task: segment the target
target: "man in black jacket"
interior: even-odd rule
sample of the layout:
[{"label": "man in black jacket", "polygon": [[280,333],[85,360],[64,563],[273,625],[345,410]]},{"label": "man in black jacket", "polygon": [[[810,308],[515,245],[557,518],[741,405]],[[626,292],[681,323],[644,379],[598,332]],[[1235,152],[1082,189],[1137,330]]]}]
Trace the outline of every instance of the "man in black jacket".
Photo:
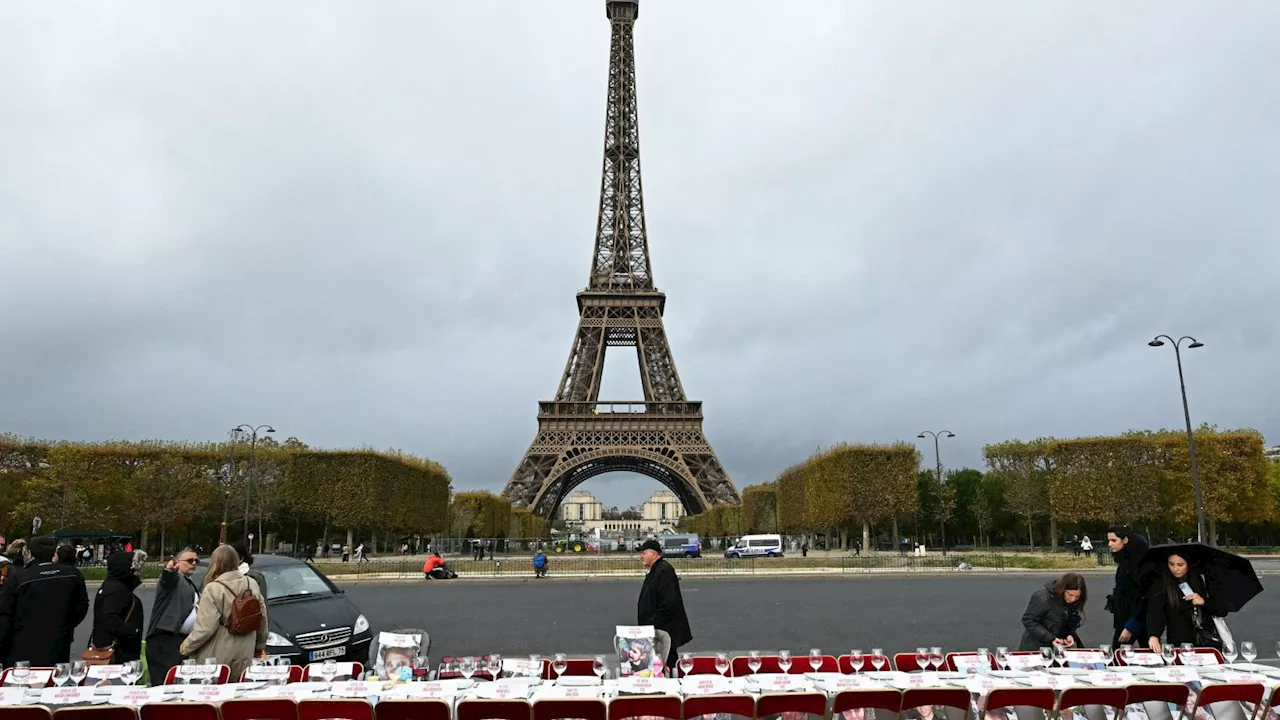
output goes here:
[{"label": "man in black jacket", "polygon": [[190,578],[197,568],[198,555],[194,549],[186,547],[167,562],[158,583],[146,635],[146,651],[149,679],[152,686],[163,685],[168,672],[173,667],[182,663],[183,657],[179,649],[182,643],[194,627],[199,593]]},{"label": "man in black jacket", "polygon": [[75,629],[86,617],[89,607],[84,577],[74,566],[52,562],[56,548],[56,540],[48,535],[31,538],[27,547],[32,559],[30,566],[12,571],[0,599],[0,659],[6,667],[18,661],[28,661],[33,667],[46,667],[68,662]]},{"label": "man in black jacket", "polygon": [[671,636],[671,646],[668,657],[664,659],[666,669],[674,667],[678,653],[676,649],[691,642],[692,636],[680,589],[677,575],[673,567],[663,559],[661,546],[656,540],[648,540],[640,546],[641,561],[648,570],[639,595],[637,621],[638,625],[653,625],[656,629],[664,631]]}]

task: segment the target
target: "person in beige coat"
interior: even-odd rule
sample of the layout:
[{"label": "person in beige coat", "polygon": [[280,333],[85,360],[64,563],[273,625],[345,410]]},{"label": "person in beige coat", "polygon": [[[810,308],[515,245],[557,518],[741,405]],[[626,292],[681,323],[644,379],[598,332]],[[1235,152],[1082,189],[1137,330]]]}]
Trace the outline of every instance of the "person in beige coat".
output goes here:
[{"label": "person in beige coat", "polygon": [[[239,572],[240,559],[232,546],[223,544],[213,552],[197,606],[195,626],[181,646],[183,656],[200,661],[212,657],[219,663],[230,667],[232,681],[237,682],[256,656],[264,654],[268,630],[267,607],[256,582]],[[234,635],[226,628],[235,598],[247,590],[260,600],[262,620],[256,633]]]}]

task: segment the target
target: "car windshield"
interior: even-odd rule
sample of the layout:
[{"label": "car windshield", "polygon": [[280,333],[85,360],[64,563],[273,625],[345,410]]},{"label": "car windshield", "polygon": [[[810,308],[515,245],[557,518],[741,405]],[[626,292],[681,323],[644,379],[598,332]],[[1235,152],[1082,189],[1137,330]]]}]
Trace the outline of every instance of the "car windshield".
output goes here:
[{"label": "car windshield", "polygon": [[316,570],[305,564],[297,565],[271,566],[260,568],[266,580],[268,599],[303,596],[333,595],[333,589]]}]

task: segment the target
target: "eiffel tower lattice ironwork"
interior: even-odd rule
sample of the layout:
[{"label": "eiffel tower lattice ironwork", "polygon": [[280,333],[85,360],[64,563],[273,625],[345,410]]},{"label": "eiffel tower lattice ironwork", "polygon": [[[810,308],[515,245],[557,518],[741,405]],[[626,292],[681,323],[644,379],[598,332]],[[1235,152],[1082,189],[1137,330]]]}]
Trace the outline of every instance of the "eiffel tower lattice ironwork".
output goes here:
[{"label": "eiffel tower lattice ironwork", "polygon": [[[665,295],[654,286],[645,223],[640,169],[633,31],[639,8],[637,0],[607,0],[606,8],[612,31],[602,180],[595,245],[588,287],[577,294],[580,321],[572,349],[554,400],[539,403],[538,433],[503,490],[514,506],[550,518],[570,491],[588,479],[614,470],[645,474],[673,490],[688,513],[698,513],[715,504],[739,502],[738,493],[704,434],[701,403],[688,400],[672,357],[663,322]],[[645,399],[626,402],[600,402],[599,393],[607,347],[636,347]]]}]

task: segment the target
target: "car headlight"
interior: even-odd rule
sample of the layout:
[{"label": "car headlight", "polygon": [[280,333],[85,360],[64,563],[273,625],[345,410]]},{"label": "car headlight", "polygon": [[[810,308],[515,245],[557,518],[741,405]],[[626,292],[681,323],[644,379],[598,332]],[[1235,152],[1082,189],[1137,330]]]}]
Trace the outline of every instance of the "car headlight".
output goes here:
[{"label": "car headlight", "polygon": [[292,643],[283,636],[273,631],[269,631],[266,640],[266,645],[276,647],[291,647]]},{"label": "car headlight", "polygon": [[357,619],[354,626],[353,634],[358,634],[369,631],[370,625],[366,617],[362,614],[360,614]]}]

